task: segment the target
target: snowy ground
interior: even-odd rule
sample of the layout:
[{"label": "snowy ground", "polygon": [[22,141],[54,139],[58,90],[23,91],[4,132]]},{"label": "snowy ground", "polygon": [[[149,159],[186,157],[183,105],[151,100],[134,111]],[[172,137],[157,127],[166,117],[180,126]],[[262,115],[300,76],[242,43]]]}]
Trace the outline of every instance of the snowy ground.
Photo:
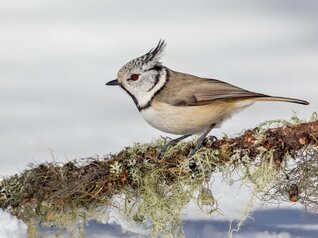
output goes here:
[{"label": "snowy ground", "polygon": [[[248,219],[242,228],[239,233],[233,232],[233,237],[238,238],[301,238],[305,237],[310,238],[316,238],[318,230],[318,215],[316,214],[305,213],[301,210],[297,209],[268,209],[256,211],[253,215],[253,219]],[[188,238],[224,238],[228,233],[229,225],[229,221],[225,220],[184,220],[184,224],[185,236]],[[87,237],[94,238],[104,238],[123,237],[132,238],[137,237],[141,238],[142,236],[128,231],[124,232],[119,224],[98,224],[95,222],[90,222],[87,227]],[[0,237],[21,238],[26,237],[26,227],[21,222],[17,222],[15,218],[11,217],[4,213],[0,213],[1,222],[0,229]],[[44,238],[51,238],[55,237],[55,233],[47,229],[43,229],[41,235]],[[62,236],[66,238],[68,236]]]},{"label": "snowy ground", "polygon": [[[301,98],[312,103],[306,107],[292,104],[274,103],[258,103],[224,123],[223,128],[213,131],[218,137],[224,132],[231,136],[268,119],[288,119],[295,110],[300,117],[306,118],[318,108],[317,80],[318,44],[318,2],[314,0],[226,0],[178,1],[162,0],[157,2],[142,0],[120,2],[116,0],[54,0],[1,0],[0,5],[0,146],[0,175],[11,175],[24,169],[28,164],[54,160],[61,161],[118,151],[135,142],[147,142],[164,134],[147,125],[139,114],[130,98],[122,90],[104,86],[105,82],[114,79],[119,68],[129,60],[146,52],[156,44],[160,38],[166,40],[168,44],[163,63],[172,69],[201,76],[221,79],[247,89],[273,95]],[[285,204],[284,210],[269,209],[256,212],[253,220],[247,223],[235,237],[312,237],[317,231],[318,217],[309,215],[298,206],[287,208],[291,204]],[[213,193],[222,200],[221,206],[227,217],[208,221],[191,205],[187,210],[185,230],[188,237],[205,237],[211,232],[217,237],[224,237],[228,227],[226,219],[238,216],[242,203],[248,199],[248,191],[236,192],[233,199],[233,188],[224,186],[219,180],[213,186]],[[26,227],[21,222],[17,222],[6,213],[0,212],[0,238],[24,237]],[[125,237],[118,226],[89,224],[89,237]]]}]

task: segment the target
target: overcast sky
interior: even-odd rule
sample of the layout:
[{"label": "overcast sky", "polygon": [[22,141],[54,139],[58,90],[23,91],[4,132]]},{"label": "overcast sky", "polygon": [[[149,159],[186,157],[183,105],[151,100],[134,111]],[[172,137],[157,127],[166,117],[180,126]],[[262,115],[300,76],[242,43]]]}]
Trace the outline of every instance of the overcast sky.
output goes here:
[{"label": "overcast sky", "polygon": [[[221,136],[223,132],[234,135],[265,120],[272,119],[289,119],[294,111],[301,117],[308,118],[318,107],[317,81],[318,69],[318,1],[312,0],[250,0],[162,1],[74,0],[63,1],[35,0],[22,1],[14,0],[1,0],[0,7],[0,175],[10,175],[26,168],[27,164],[53,160],[63,161],[95,155],[101,155],[119,151],[124,147],[137,142],[145,143],[164,134],[149,126],[142,118],[131,99],[122,89],[104,86],[105,82],[114,79],[119,68],[128,61],[146,52],[156,45],[159,39],[165,39],[167,43],[166,53],[162,59],[164,65],[174,70],[226,81],[246,89],[272,95],[292,97],[308,100],[311,104],[307,106],[283,103],[257,103],[224,123],[222,128],[214,131],[214,135]],[[215,192],[224,195],[223,186]],[[230,199],[225,204],[233,204]]]}]

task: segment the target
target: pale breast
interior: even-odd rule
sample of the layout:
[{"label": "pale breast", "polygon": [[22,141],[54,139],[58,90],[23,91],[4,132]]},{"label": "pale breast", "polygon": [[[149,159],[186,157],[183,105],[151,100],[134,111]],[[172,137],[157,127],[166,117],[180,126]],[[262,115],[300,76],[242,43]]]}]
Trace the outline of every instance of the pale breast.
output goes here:
[{"label": "pale breast", "polygon": [[235,103],[231,102],[227,102],[221,101],[213,103],[208,105],[196,106],[173,106],[165,103],[161,103],[157,101],[153,101],[152,106],[146,109],[141,111],[144,118],[149,124],[155,128],[168,133],[180,135],[191,134],[197,134],[202,132],[206,129],[213,123],[219,124],[236,112],[240,109]]}]

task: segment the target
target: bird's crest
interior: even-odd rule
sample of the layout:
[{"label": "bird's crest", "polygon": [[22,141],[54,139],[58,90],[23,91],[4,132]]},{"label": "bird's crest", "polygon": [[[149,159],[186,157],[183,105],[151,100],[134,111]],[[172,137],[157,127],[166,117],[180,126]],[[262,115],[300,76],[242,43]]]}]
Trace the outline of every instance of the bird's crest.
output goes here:
[{"label": "bird's crest", "polygon": [[120,70],[122,72],[126,72],[137,68],[143,71],[143,70],[147,70],[157,65],[162,65],[160,64],[159,60],[163,54],[165,49],[166,43],[164,40],[160,40],[157,46],[145,54],[130,61],[123,66]]}]

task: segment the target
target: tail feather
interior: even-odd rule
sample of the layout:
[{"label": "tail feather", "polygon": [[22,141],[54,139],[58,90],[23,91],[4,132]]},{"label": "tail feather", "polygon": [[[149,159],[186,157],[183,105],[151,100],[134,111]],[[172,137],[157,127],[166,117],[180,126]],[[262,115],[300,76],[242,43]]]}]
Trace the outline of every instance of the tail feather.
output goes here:
[{"label": "tail feather", "polygon": [[263,96],[259,97],[253,98],[254,101],[276,101],[287,102],[300,104],[305,105],[309,105],[309,102],[308,102],[304,100],[292,98],[283,97],[269,96]]}]

